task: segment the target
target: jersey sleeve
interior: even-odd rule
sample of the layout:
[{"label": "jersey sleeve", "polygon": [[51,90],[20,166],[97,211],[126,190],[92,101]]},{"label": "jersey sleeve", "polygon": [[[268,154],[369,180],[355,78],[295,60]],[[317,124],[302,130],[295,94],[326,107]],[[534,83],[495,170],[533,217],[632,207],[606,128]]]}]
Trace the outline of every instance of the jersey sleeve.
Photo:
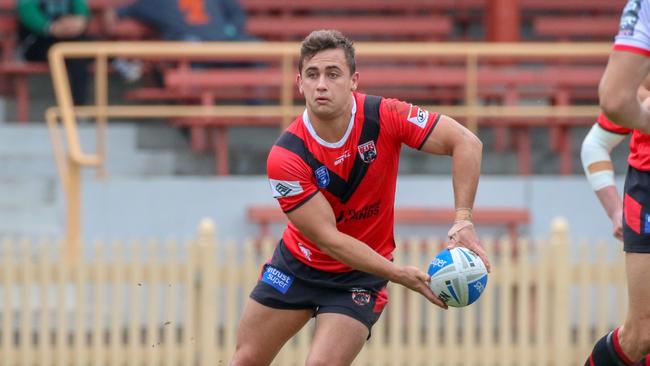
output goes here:
[{"label": "jersey sleeve", "polygon": [[650,3],[646,0],[628,0],[628,1],[622,12],[618,33],[615,39],[614,50],[621,51],[627,51],[647,56],[650,56]]},{"label": "jersey sleeve", "polygon": [[435,127],[440,117],[440,114],[427,111],[418,106],[394,99],[384,99],[380,107],[381,127],[401,143],[403,143],[413,148],[420,149]]},{"label": "jersey sleeve", "polygon": [[267,160],[267,174],[271,190],[273,197],[277,199],[283,211],[287,213],[299,207],[310,199],[319,191],[314,178],[310,167],[295,154],[279,146],[273,146]]},{"label": "jersey sleeve", "polygon": [[597,122],[600,127],[609,132],[624,135],[629,134],[633,130],[628,128],[617,125],[606,117],[602,112],[598,117]]}]

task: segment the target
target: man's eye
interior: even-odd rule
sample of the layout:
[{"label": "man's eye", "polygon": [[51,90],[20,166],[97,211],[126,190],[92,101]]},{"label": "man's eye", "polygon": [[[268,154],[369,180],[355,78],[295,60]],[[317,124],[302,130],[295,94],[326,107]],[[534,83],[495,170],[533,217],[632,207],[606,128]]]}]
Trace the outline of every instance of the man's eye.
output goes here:
[{"label": "man's eye", "polygon": [[330,73],[329,72],[328,77],[332,78],[336,78],[340,75],[337,73]]}]

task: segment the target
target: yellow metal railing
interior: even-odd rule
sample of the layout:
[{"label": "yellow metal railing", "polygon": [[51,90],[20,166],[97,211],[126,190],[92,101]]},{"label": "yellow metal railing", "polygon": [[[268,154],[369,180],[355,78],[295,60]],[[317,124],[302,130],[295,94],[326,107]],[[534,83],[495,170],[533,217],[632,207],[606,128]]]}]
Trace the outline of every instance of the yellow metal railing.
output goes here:
[{"label": "yellow metal railing", "polygon": [[[165,118],[188,117],[253,117],[260,116],[281,118],[285,125],[303,109],[293,105],[293,91],[296,72],[293,65],[299,49],[298,43],[198,43],[144,42],[112,43],[106,42],[80,43],[60,43],[51,48],[49,58],[58,107],[51,107],[46,113],[46,118],[51,131],[57,166],[67,202],[66,241],[71,258],[78,255],[81,232],[81,170],[84,166],[97,168],[100,175],[105,175],[105,131],[108,118]],[[140,105],[108,105],[108,59],[117,56],[138,58],[175,60],[208,58],[215,59],[233,57],[262,58],[266,60],[274,58],[281,62],[283,72],[280,104],[275,106],[253,106],[247,105],[215,106],[180,105],[166,106]],[[410,57],[429,57],[433,60],[443,60],[447,58],[464,59],[466,69],[465,106],[424,106],[454,117],[466,117],[468,126],[476,131],[477,118],[506,116],[513,117],[591,117],[598,113],[597,106],[480,106],[478,99],[478,64],[482,59],[492,57],[521,58],[541,58],[574,60],[585,58],[605,58],[610,50],[610,45],[603,43],[573,44],[543,43],[528,44],[522,43],[489,44],[479,43],[357,43],[357,56],[402,59]],[[74,108],[72,100],[64,59],[81,57],[94,58],[96,67],[95,80],[95,106]],[[79,140],[76,122],[77,116],[93,116],[97,122],[97,149],[94,154],[84,153]],[[63,125],[66,145],[62,143],[58,128],[59,120]]]}]

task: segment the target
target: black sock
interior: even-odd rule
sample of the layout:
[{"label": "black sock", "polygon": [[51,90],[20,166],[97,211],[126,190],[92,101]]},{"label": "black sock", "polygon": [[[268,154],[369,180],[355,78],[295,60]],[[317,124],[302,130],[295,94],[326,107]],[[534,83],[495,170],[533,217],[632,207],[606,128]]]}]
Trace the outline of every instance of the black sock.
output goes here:
[{"label": "black sock", "polygon": [[635,365],[623,352],[618,341],[618,333],[619,327],[603,337],[596,343],[588,360],[586,361],[585,366],[620,366]]}]

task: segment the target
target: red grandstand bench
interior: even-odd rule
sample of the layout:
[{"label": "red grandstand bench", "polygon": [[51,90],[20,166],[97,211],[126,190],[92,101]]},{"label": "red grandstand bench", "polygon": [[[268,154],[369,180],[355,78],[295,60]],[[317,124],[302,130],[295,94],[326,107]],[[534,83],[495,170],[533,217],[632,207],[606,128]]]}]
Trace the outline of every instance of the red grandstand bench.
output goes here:
[{"label": "red grandstand bench", "polygon": [[606,14],[620,13],[625,5],[626,0],[592,0],[588,1],[580,0],[519,0],[519,5],[522,12],[552,12],[556,13],[560,11],[566,14],[572,14],[574,15],[587,13]]},{"label": "red grandstand bench", "polygon": [[47,63],[35,62],[21,62],[16,61],[12,62],[0,62],[0,75],[6,76],[9,80],[9,84],[13,87],[13,91],[15,95],[17,115],[17,120],[20,122],[27,122],[29,119],[29,92],[28,75],[49,73],[49,66]]},{"label": "red grandstand bench", "polygon": [[[518,238],[519,227],[529,225],[531,220],[530,213],[526,208],[475,208],[472,215],[474,223],[478,225],[500,226],[505,227],[509,237],[514,241]],[[410,225],[448,225],[453,222],[455,215],[455,210],[451,208],[400,207],[396,207],[395,210],[394,220],[395,224]],[[270,231],[270,225],[275,224],[283,224],[287,222],[287,216],[276,206],[250,206],[247,211],[247,217],[248,221],[257,224],[259,229],[257,237],[261,238],[269,235]]]},{"label": "red grandstand bench", "polygon": [[34,74],[49,72],[49,65],[45,62],[29,62],[17,61],[15,53],[16,47],[17,18],[12,14],[0,14],[0,76],[5,80],[5,84],[9,89],[4,92],[9,92],[15,95],[17,114],[17,120],[21,122],[25,122],[29,120],[29,93],[28,76]]},{"label": "red grandstand bench", "polygon": [[239,0],[242,7],[249,13],[278,13],[283,16],[288,13],[303,12],[319,12],[335,10],[340,13],[377,12],[383,12],[390,11],[397,14],[430,13],[438,13],[450,10],[464,9],[482,9],[484,6],[484,0],[411,0],[402,2],[398,2],[393,0],[358,0],[354,1],[342,0],[285,0],[281,1],[273,0]]},{"label": "red grandstand bench", "polygon": [[248,18],[246,28],[249,33],[266,40],[301,40],[314,29],[333,28],[339,30],[347,36],[356,40],[387,40],[408,39],[413,41],[418,40],[444,40],[451,34],[452,28],[451,20],[447,17],[429,15],[383,16],[374,15],[370,16],[295,16],[280,20],[274,16],[257,16]]},{"label": "red grandstand bench", "polygon": [[533,21],[533,30],[535,35],[556,40],[564,41],[579,40],[610,40],[617,32],[620,20],[619,16],[545,16],[537,16]]},{"label": "red grandstand bench", "polygon": [[[21,122],[25,122],[29,120],[29,92],[28,77],[29,75],[49,73],[49,67],[47,62],[30,62],[20,61],[16,59],[18,20],[15,14],[15,0],[3,0],[0,4],[0,9],[2,12],[0,15],[0,75],[6,82],[2,83],[9,86],[8,91],[15,95],[17,115],[16,119]],[[89,25],[88,33],[96,36],[100,36],[102,32],[101,24],[97,18],[93,18]]]},{"label": "red grandstand bench", "polygon": [[[252,88],[265,88],[263,97],[271,97],[278,103],[282,79],[280,70],[277,66],[264,69],[237,68],[196,70],[187,68],[170,69],[165,72],[165,89],[142,91],[139,98],[149,100],[160,98],[177,98],[201,100],[203,104],[211,105],[220,100],[232,100],[239,97],[250,98]],[[517,104],[516,99],[522,94],[529,92],[553,97],[552,103],[563,105],[570,104],[572,90],[579,89],[589,92],[595,101],[598,82],[602,74],[602,66],[591,66],[554,65],[542,68],[505,67],[485,66],[479,70],[479,91],[482,95],[506,93],[510,104]],[[455,93],[456,98],[463,99],[466,78],[464,66],[375,66],[362,70],[362,91],[409,100],[413,98],[430,99],[435,97],[435,88],[442,88],[446,94]],[[192,128],[192,146],[195,151],[204,151],[209,144],[205,129],[214,127],[214,135],[210,140],[216,142],[221,140],[220,146],[214,146],[220,174],[227,174],[227,146],[226,129],[231,126],[248,124],[265,125],[281,125],[278,119],[266,119],[232,118],[186,119],[174,123]],[[510,127],[518,136],[525,137],[515,145],[520,154],[520,174],[531,174],[529,154],[530,143],[529,128],[536,126],[543,126],[548,123],[542,119],[524,121],[520,118],[495,121],[479,121],[480,125],[490,126],[501,131]],[[551,125],[551,131],[557,138],[551,148],[562,155],[561,174],[568,174],[572,172],[568,132],[573,125],[587,125],[590,121],[559,121]],[[502,150],[505,145],[503,132],[495,135],[497,148]]]}]

